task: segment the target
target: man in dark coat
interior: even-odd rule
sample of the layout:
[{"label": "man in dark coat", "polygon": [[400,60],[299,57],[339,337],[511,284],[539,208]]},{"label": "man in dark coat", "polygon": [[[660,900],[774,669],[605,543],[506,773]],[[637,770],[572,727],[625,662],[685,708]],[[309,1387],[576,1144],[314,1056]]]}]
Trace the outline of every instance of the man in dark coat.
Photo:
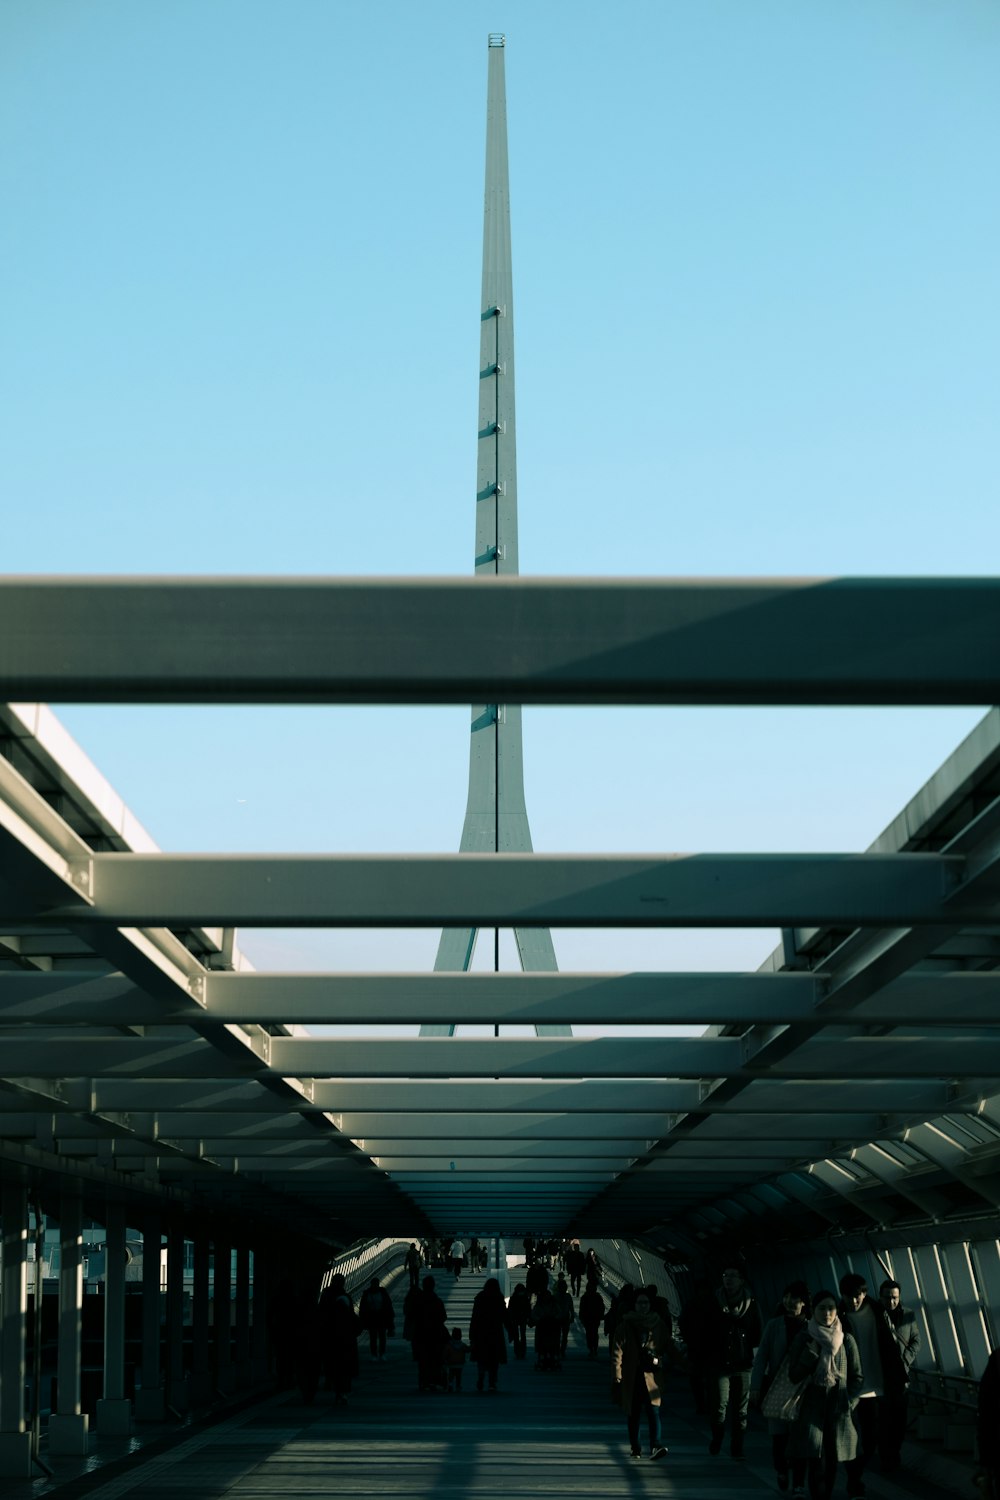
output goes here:
[{"label": "man in dark coat", "polygon": [[860,1444],[859,1455],[845,1465],[848,1497],[859,1497],[865,1494],[863,1476],[865,1468],[880,1446],[881,1417],[887,1398],[890,1413],[905,1390],[906,1376],[887,1311],[881,1303],[868,1298],[866,1280],[861,1274],[851,1272],[841,1277],[839,1285],[841,1296],[839,1314],[843,1331],[853,1336],[858,1347],[863,1374],[863,1386],[853,1413]]},{"label": "man in dark coat", "polygon": [[445,1345],[448,1341],[446,1309],[444,1303],[436,1294],[434,1277],[426,1276],[413,1308],[411,1318],[411,1345],[414,1359],[418,1365],[418,1388],[422,1391],[446,1388],[446,1382],[443,1359]]},{"label": "man in dark coat", "polygon": [[762,1326],[758,1306],[747,1287],[742,1266],[730,1262],[723,1271],[721,1285],[714,1295],[700,1304],[701,1324],[695,1335],[701,1343],[706,1375],[706,1400],[711,1428],[709,1452],[714,1455],[721,1451],[728,1420],[731,1429],[730,1452],[733,1459],[742,1460],[744,1456],[744,1435],[747,1427],[751,1372],[755,1349],[761,1338]]},{"label": "man in dark coat", "polygon": [[879,1448],[881,1468],[886,1472],[899,1467],[901,1446],[907,1427],[907,1391],[910,1371],[920,1350],[920,1335],[915,1313],[901,1305],[901,1291],[898,1281],[886,1280],[880,1285],[879,1300],[889,1320],[902,1370],[902,1385],[893,1380],[886,1382],[885,1392],[882,1398],[879,1427]]},{"label": "man in dark coat", "polygon": [[362,1326],[369,1333],[371,1355],[381,1362],[385,1358],[386,1336],[395,1334],[394,1311],[391,1296],[380,1286],[379,1277],[372,1277],[370,1284],[360,1299],[359,1314]]}]

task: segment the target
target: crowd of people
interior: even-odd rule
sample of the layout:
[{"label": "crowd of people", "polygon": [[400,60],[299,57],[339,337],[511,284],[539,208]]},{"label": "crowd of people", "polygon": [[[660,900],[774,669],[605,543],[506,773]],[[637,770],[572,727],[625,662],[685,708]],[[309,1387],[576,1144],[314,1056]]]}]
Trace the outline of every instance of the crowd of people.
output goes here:
[{"label": "crowd of people", "polygon": [[[420,1392],[461,1392],[465,1366],[474,1365],[477,1392],[494,1393],[510,1347],[516,1360],[527,1358],[529,1333],[533,1332],[535,1367],[541,1371],[559,1370],[575,1320],[582,1326],[589,1360],[598,1360],[602,1330],[611,1356],[612,1397],[624,1416],[632,1458],[642,1458],[641,1430],[644,1426],[650,1460],[666,1457],[661,1411],[666,1372],[686,1378],[705,1421],[708,1453],[714,1458],[728,1445],[730,1458],[741,1462],[750,1410],[757,1409],[767,1423],[777,1487],[794,1499],[829,1500],[841,1465],[849,1500],[865,1497],[864,1474],[877,1455],[883,1473],[897,1469],[907,1418],[907,1384],[921,1344],[917,1320],[901,1303],[899,1284],[886,1278],[873,1299],[862,1276],[852,1272],[841,1277],[837,1292],[791,1280],[771,1316],[763,1318],[740,1263],[727,1264],[717,1279],[698,1283],[676,1319],[655,1285],[622,1285],[605,1303],[599,1259],[576,1240],[539,1242],[525,1237],[525,1277],[506,1302],[497,1278],[489,1277],[473,1299],[467,1342],[461,1327],[449,1326],[446,1306],[426,1268],[428,1248],[413,1241],[404,1260],[410,1283],[402,1305],[403,1335],[410,1343]],[[306,1338],[304,1395],[311,1400],[322,1378],[338,1404],[345,1402],[358,1369],[358,1339],[367,1333],[372,1360],[384,1360],[387,1339],[396,1332],[393,1299],[373,1276],[355,1308],[342,1275],[331,1277]],[[456,1278],[464,1266],[486,1267],[485,1246],[456,1238],[443,1247],[442,1265]],[[995,1382],[1000,1386],[1000,1365],[990,1361]]]},{"label": "crowd of people", "polygon": [[749,1409],[758,1407],[767,1420],[778,1489],[818,1500],[831,1496],[838,1467],[843,1464],[848,1498],[865,1496],[864,1471],[877,1455],[884,1473],[898,1468],[906,1421],[907,1384],[921,1342],[916,1317],[901,1305],[899,1283],[886,1278],[872,1300],[863,1276],[850,1272],[840,1278],[838,1294],[826,1289],[810,1291],[803,1281],[790,1281],[773,1316],[763,1321],[741,1266],[725,1267],[719,1286],[703,1285],[681,1312],[679,1323],[694,1386],[700,1387],[709,1428],[709,1454],[719,1455],[728,1436],[731,1457],[742,1460]]}]

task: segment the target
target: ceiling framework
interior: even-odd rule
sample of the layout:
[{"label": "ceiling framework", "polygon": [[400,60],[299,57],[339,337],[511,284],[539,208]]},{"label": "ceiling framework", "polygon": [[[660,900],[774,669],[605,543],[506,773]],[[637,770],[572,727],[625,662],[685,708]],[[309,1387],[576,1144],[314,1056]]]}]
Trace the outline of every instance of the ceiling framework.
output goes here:
[{"label": "ceiling framework", "polygon": [[[1000,986],[997,845],[1000,828],[1000,713],[992,711],[864,855],[292,857],[162,855],[45,708],[22,704],[5,707],[0,718],[0,1155],[5,1172],[46,1165],[128,1191],[227,1204],[231,1212],[270,1216],[332,1241],[358,1232],[572,1226],[585,1233],[654,1234],[684,1249],[758,1225],[859,1227],[992,1213],[1000,1202],[1000,1032],[995,1023]],[[358,925],[773,925],[783,928],[783,945],[757,973],[260,974],[251,970],[235,939],[235,925]],[[136,680],[143,640],[159,635],[160,599],[178,585],[152,585],[146,626],[119,616],[117,586],[81,581],[107,646],[87,651],[90,696],[115,698],[127,646],[126,678]],[[706,1025],[698,1038],[387,1036],[385,1027],[421,1023]],[[42,684],[24,667],[43,651],[41,616],[0,645],[0,687]],[[183,702],[191,685],[156,651],[143,663],[150,700]],[[300,608],[293,587],[261,583],[275,639],[289,641]],[[426,697],[435,699],[448,672],[433,637],[424,641]],[[505,643],[513,660],[531,659],[534,639],[513,607]],[[45,668],[51,697],[79,696],[77,669],[65,656],[65,679]],[[367,1025],[370,1036],[313,1037],[306,1025]],[[245,701],[245,684],[217,685],[217,702]],[[689,663],[687,701],[702,701],[705,683]],[[284,699],[312,697],[292,671]],[[578,702],[589,698],[581,665],[572,672]],[[233,585],[220,583],[216,610],[226,614]],[[938,633],[928,589],[922,630]],[[62,629],[56,606],[47,636]],[[698,585],[685,586],[697,614]]]},{"label": "ceiling framework", "polygon": [[[72,1176],[105,1192],[226,1206],[329,1241],[402,1233],[572,1228],[597,1236],[650,1235],[685,1250],[762,1224],[768,1234],[994,1213],[997,1205],[1000,947],[1000,718],[994,709],[866,854],[532,855],[521,777],[520,705],[981,705],[1000,700],[1000,581],[995,579],[629,580],[518,577],[513,319],[502,35],[490,37],[474,578],[466,579],[0,579],[0,815],[0,1174]],[[162,854],[44,706],[46,701],[79,703],[472,704],[469,802],[460,855],[388,857]],[[549,927],[780,927],[783,944],[757,974],[556,973]],[[237,927],[441,927],[435,974],[256,974],[238,949]],[[512,929],[525,973],[463,973],[476,928]],[[707,1026],[703,1036],[580,1038],[572,1026]],[[455,1025],[533,1026],[534,1037],[454,1038]],[[310,1037],[305,1026],[363,1027],[365,1036]],[[415,1039],[386,1034],[402,1024],[423,1028]]]}]

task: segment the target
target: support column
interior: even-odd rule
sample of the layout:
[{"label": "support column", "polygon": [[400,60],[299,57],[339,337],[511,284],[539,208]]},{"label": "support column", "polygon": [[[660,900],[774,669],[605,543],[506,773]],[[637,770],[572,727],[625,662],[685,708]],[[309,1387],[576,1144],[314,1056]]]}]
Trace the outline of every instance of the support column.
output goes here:
[{"label": "support column", "polygon": [[136,1392],[135,1414],[139,1421],[163,1421],[166,1415],[164,1392],[161,1386],[161,1325],[160,1321],[161,1239],[160,1217],[157,1213],[149,1213],[144,1218],[142,1230],[143,1249],[142,1300],[142,1345],[140,1375],[140,1389]]},{"label": "support column", "polygon": [[129,1435],[132,1423],[132,1405],[125,1395],[125,1302],[126,1224],[124,1205],[110,1204],[105,1215],[106,1261],[105,1278],[103,1395],[97,1402],[96,1429],[101,1436]]},{"label": "support column", "polygon": [[203,1227],[197,1227],[194,1236],[192,1306],[192,1368],[190,1392],[192,1402],[201,1405],[210,1401],[213,1394],[213,1384],[210,1361],[209,1327],[210,1247],[207,1233]]},{"label": "support column", "polygon": [[60,1239],[59,1312],[57,1365],[57,1410],[49,1418],[49,1452],[54,1455],[85,1455],[89,1446],[89,1418],[81,1406],[82,1321],[83,1311],[82,1204],[79,1195],[64,1193],[60,1196],[59,1217]]},{"label": "support column", "polygon": [[[24,1395],[26,1372],[28,1202],[26,1188],[5,1185],[0,1193],[0,1215],[2,1219],[2,1262],[0,1266],[0,1477],[27,1479],[31,1477],[31,1436],[26,1427]],[[41,1266],[36,1268],[36,1295],[41,1295]]]},{"label": "support column", "polygon": [[250,1357],[250,1247],[244,1244],[237,1246],[236,1254],[235,1344],[234,1354],[236,1383],[240,1388],[249,1385],[252,1380]]},{"label": "support column", "polygon": [[232,1250],[230,1242],[228,1237],[214,1240],[213,1310],[215,1337],[215,1383],[219,1392],[227,1394],[232,1390],[234,1381],[232,1363],[231,1340],[232,1309],[231,1302],[232,1272],[231,1268]]},{"label": "support column", "polygon": [[167,1378],[166,1384],[167,1404],[174,1412],[183,1413],[188,1409],[189,1396],[184,1367],[184,1238],[182,1225],[172,1222],[167,1229],[167,1285],[166,1318]]},{"label": "support column", "polygon": [[255,1383],[261,1383],[267,1380],[269,1375],[269,1346],[267,1320],[269,1279],[272,1272],[272,1263],[270,1253],[257,1247],[252,1254],[251,1339],[251,1364],[252,1378]]}]

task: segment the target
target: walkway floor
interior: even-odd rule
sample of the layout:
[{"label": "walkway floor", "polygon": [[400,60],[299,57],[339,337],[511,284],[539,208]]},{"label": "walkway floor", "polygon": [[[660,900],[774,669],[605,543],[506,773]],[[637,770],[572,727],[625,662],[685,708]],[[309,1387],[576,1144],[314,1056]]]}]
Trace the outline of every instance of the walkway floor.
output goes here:
[{"label": "walkway floor", "polygon": [[[611,1404],[606,1350],[592,1362],[577,1336],[559,1373],[536,1372],[531,1355],[502,1367],[498,1394],[476,1393],[474,1368],[467,1368],[459,1395],[419,1394],[407,1344],[392,1340],[385,1363],[375,1363],[361,1340],[362,1371],[346,1408],[321,1391],[313,1407],[282,1392],[226,1419],[116,1461],[95,1472],[57,1474],[57,1481],[0,1485],[0,1494],[15,1500],[79,1500],[183,1500],[367,1500],[390,1495],[409,1500],[521,1500],[572,1497],[576,1500],[618,1500],[653,1495],[672,1500],[722,1500],[776,1494],[766,1434],[759,1428],[750,1433],[747,1462],[708,1456],[704,1428],[695,1415],[685,1381],[678,1380],[663,1409],[668,1458],[657,1462],[630,1459],[623,1415]],[[908,1470],[890,1482],[876,1473],[866,1476],[869,1500],[940,1500],[943,1492]],[[437,1284],[449,1310],[449,1324],[458,1324],[467,1338],[471,1297],[485,1278],[464,1276],[456,1284],[442,1274]]]}]

